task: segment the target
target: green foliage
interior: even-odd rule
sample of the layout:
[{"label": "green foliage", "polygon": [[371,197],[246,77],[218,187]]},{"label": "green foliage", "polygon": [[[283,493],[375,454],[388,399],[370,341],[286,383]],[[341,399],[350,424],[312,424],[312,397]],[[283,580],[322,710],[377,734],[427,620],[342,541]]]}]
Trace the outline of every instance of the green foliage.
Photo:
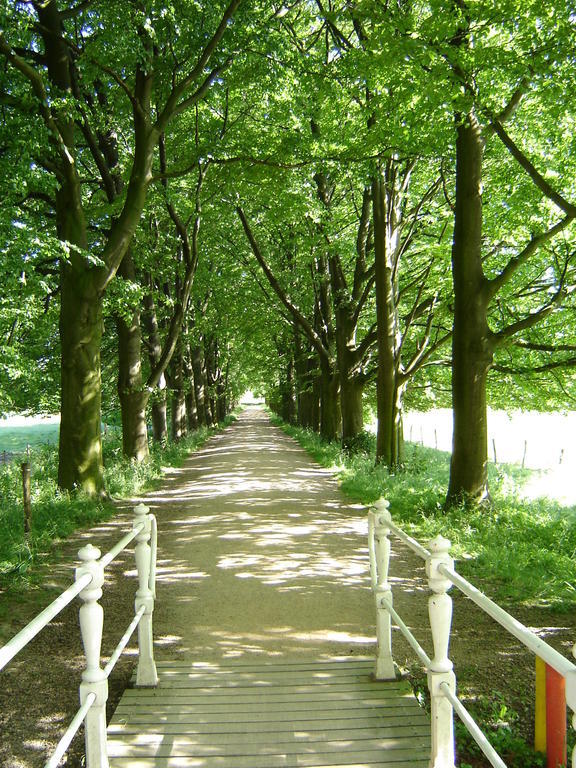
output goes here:
[{"label": "green foliage", "polygon": [[[535,752],[515,731],[515,726],[519,718],[518,714],[509,708],[505,703],[505,697],[497,691],[492,691],[489,697],[478,699],[469,708],[472,715],[477,722],[481,723],[484,732],[491,744],[504,761],[508,768],[543,768],[547,765],[545,755]],[[462,759],[458,764],[463,768],[474,768],[467,760],[474,760],[474,766],[477,759],[484,759],[481,751],[463,724],[458,720],[455,727],[457,750]]]},{"label": "green foliage", "polygon": [[576,546],[576,517],[574,508],[565,508],[551,499],[542,498],[531,501],[520,498],[519,492],[532,473],[510,465],[491,466],[492,506],[472,509],[463,506],[444,511],[443,504],[449,469],[449,454],[412,444],[407,445],[404,469],[393,474],[383,467],[375,467],[373,456],[364,454],[349,455],[336,443],[325,443],[317,434],[291,426],[281,425],[286,432],[297,439],[319,463],[333,469],[339,478],[342,490],[354,499],[368,505],[383,496],[389,500],[393,517],[405,530],[424,543],[440,533],[450,539],[459,572],[498,602],[547,606],[560,611],[573,610],[576,605],[576,567],[574,561]]},{"label": "green foliage", "polygon": [[28,445],[33,446],[39,446],[43,444],[54,444],[58,439],[59,425],[54,423],[38,424],[27,426],[4,426],[0,418],[0,452],[16,453],[25,451]]}]

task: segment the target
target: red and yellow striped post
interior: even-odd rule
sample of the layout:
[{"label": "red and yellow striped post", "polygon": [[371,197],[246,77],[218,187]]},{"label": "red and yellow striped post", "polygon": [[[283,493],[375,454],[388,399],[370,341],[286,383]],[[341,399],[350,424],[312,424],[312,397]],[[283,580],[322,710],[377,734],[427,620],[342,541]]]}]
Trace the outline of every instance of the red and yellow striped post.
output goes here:
[{"label": "red and yellow striped post", "polygon": [[567,763],[566,722],[566,711],[565,678],[537,656],[536,661],[536,690],[535,713],[535,750],[546,754],[547,760],[547,768],[565,768]]}]

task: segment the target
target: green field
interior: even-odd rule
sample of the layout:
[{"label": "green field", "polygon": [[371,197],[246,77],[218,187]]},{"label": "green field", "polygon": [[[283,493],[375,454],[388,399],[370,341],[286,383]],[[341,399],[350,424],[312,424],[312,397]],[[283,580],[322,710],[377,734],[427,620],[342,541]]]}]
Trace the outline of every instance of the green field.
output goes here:
[{"label": "green field", "polygon": [[60,426],[56,423],[41,424],[20,426],[0,426],[0,452],[16,453],[25,451],[28,445],[33,447],[49,443],[57,443]]}]

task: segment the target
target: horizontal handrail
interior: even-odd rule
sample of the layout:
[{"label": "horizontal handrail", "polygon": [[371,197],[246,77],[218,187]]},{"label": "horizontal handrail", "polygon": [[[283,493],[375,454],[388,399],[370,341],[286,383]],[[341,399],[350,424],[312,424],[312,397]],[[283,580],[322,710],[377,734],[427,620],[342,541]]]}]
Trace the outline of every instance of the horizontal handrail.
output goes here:
[{"label": "horizontal handrail", "polygon": [[418,642],[413,634],[390,603],[382,600],[382,604],[389,613],[416,654],[425,667],[429,668],[432,662],[422,647]]},{"label": "horizontal handrail", "polygon": [[141,523],[136,526],[123,537],[119,541],[110,551],[100,558],[100,563],[103,568],[107,567],[123,549],[125,549],[128,545],[144,528],[144,523]]},{"label": "horizontal handrail", "polygon": [[508,768],[502,760],[498,754],[494,749],[476,722],[457,696],[453,694],[448,684],[444,682],[439,686],[443,694],[447,698],[465,726],[484,754],[494,768]]},{"label": "horizontal handrail", "polygon": [[423,560],[427,560],[431,555],[431,553],[416,541],[390,520],[385,523],[396,535],[399,538]]},{"label": "horizontal handrail", "polygon": [[92,574],[86,574],[69,587],[62,593],[0,649],[0,671],[56,616],[93,580]]},{"label": "horizontal handrail", "polygon": [[571,672],[576,671],[576,665],[571,662],[540,638],[533,632],[494,602],[455,571],[442,563],[437,569],[477,605],[536,655],[542,659],[564,677]]},{"label": "horizontal handrail", "polygon": [[72,740],[82,724],[89,710],[97,699],[96,694],[89,692],[84,703],[77,712],[66,731],[60,740],[54,752],[51,757],[45,764],[44,768],[56,768],[65,754]]},{"label": "horizontal handrail", "polygon": [[145,606],[141,606],[119,642],[104,669],[106,676],[109,676],[123,651],[139,623],[146,610]]}]

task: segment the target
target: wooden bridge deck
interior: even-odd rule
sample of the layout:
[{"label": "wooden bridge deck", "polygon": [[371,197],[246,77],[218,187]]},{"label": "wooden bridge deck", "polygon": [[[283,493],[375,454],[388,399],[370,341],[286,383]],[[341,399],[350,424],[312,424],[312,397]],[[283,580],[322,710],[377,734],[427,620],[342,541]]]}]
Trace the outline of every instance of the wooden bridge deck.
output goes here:
[{"label": "wooden bridge deck", "polygon": [[282,660],[250,663],[231,660],[215,663],[164,662],[158,665],[160,681],[157,689],[127,689],[109,725],[110,768],[337,768],[368,768],[374,766],[393,766],[397,768],[423,768],[428,765],[430,750],[430,727],[428,717],[420,707],[406,681],[376,682],[372,679],[373,661],[361,657],[334,661]]}]

